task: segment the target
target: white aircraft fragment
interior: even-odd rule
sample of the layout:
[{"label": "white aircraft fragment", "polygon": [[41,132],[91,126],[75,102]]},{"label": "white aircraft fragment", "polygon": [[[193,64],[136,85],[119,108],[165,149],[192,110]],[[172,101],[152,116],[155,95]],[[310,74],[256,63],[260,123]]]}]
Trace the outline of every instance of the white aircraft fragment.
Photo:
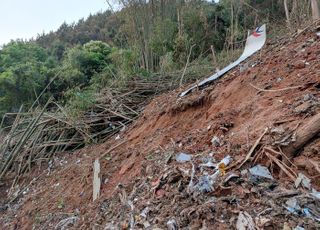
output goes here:
[{"label": "white aircraft fragment", "polygon": [[208,78],[202,81],[198,84],[188,89],[180,94],[180,97],[182,97],[189,93],[196,88],[206,85],[222,76],[229,71],[238,65],[243,61],[258,51],[264,46],[266,39],[266,26],[265,24],[260,27],[257,27],[253,33],[247,38],[245,48],[240,58],[223,69],[217,72]]}]

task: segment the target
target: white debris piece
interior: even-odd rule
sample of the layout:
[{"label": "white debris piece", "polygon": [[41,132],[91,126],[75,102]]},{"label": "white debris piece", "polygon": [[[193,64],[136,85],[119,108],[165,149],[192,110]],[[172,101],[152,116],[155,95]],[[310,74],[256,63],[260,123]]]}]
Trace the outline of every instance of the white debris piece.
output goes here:
[{"label": "white debris piece", "polygon": [[220,169],[218,168],[222,166],[221,165],[227,166],[228,165],[229,165],[232,160],[231,156],[228,155],[224,158],[217,164],[216,169]]},{"label": "white debris piece", "polygon": [[246,43],[245,48],[241,56],[234,62],[230,64],[221,70],[217,72],[208,78],[198,83],[180,94],[180,98],[186,95],[195,89],[197,89],[206,85],[210,83],[219,78],[235,67],[237,66],[243,61],[261,49],[264,45],[266,41],[266,26],[265,24],[261,26],[256,28],[252,35],[248,36]]},{"label": "white debris piece", "polygon": [[291,198],[286,201],[286,205],[291,208],[295,210],[297,210],[301,209],[301,208],[296,198],[292,197],[294,198]]},{"label": "white debris piece", "polygon": [[71,217],[69,217],[60,221],[56,226],[55,229],[59,229],[63,230],[71,228],[70,227],[70,225],[72,225],[77,221],[79,220],[79,217],[73,216]]},{"label": "white debris piece", "polygon": [[100,163],[98,158],[97,158],[94,163],[94,168],[93,185],[93,201],[94,201],[99,197],[100,193],[101,180],[100,177]]},{"label": "white debris piece", "polygon": [[269,171],[267,167],[261,165],[257,165],[249,169],[250,174],[254,176],[266,178],[273,180],[274,179]]},{"label": "white debris piece", "polygon": [[245,211],[239,213],[238,219],[236,225],[236,229],[239,230],[256,230],[255,224],[252,217],[251,218],[250,214]]},{"label": "white debris piece", "polygon": [[216,146],[217,147],[221,146],[220,138],[216,136],[214,136],[211,141],[212,145]]},{"label": "white debris piece", "polygon": [[179,153],[176,157],[176,161],[184,163],[182,162],[185,162],[190,161],[192,157],[191,156],[191,155],[184,153]]},{"label": "white debris piece", "polygon": [[304,230],[304,228],[299,226],[297,226],[293,229],[296,230]]},{"label": "white debris piece", "polygon": [[175,219],[171,219],[167,222],[167,226],[168,230],[177,230],[178,228],[178,227],[177,223]]},{"label": "white debris piece", "polygon": [[311,180],[302,173],[299,173],[297,178],[295,182],[295,187],[298,188],[301,183],[302,185],[302,186],[310,190],[311,188]]},{"label": "white debris piece", "polygon": [[211,162],[212,161],[208,161],[208,162],[204,164],[200,164],[199,166],[201,167],[205,167],[214,168],[216,167],[216,164]]},{"label": "white debris piece", "polygon": [[145,208],[144,208],[142,212],[140,214],[141,217],[146,218],[147,218],[147,216],[150,211],[151,210],[147,207]]},{"label": "white debris piece", "polygon": [[320,192],[316,191],[318,190],[312,189],[312,192],[310,194],[317,199],[319,199],[320,201]]}]

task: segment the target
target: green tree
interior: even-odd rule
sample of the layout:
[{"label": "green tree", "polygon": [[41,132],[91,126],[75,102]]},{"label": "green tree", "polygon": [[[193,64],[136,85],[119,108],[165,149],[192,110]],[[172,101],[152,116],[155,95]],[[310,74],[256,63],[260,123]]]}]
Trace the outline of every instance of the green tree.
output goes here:
[{"label": "green tree", "polygon": [[15,111],[19,108],[21,104],[28,104],[34,100],[43,88],[46,80],[46,75],[50,65],[49,57],[46,51],[35,43],[20,41],[14,41],[3,47],[3,48],[0,52],[0,66],[2,67],[0,71],[0,109],[1,113],[9,111]]}]

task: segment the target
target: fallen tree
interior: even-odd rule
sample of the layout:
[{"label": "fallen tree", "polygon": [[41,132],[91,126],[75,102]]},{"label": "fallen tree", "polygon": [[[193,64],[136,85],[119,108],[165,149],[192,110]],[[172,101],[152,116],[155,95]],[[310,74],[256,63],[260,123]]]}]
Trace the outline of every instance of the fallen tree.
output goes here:
[{"label": "fallen tree", "polygon": [[284,153],[290,158],[293,158],[298,152],[301,149],[315,137],[320,133],[320,113],[318,113],[309,120],[299,128],[297,130],[295,134],[296,135],[295,137],[296,141],[292,142],[287,146],[283,148]]}]

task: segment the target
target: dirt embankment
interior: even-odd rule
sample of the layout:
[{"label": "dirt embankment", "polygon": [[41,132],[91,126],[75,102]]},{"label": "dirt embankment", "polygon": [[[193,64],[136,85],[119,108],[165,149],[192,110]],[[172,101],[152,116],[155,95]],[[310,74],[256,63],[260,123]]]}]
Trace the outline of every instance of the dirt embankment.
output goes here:
[{"label": "dirt embankment", "polygon": [[[206,89],[197,91],[183,98],[177,98],[182,89],[165,94],[153,100],[146,108],[140,118],[117,138],[100,145],[87,147],[70,155],[61,154],[56,156],[51,167],[43,171],[44,166],[39,165],[39,170],[33,173],[37,180],[30,185],[26,193],[1,213],[1,223],[4,228],[29,229],[33,226],[37,229],[51,229],[67,226],[77,229],[126,229],[133,224],[135,229],[144,228],[157,229],[175,229],[175,224],[181,228],[198,229],[220,229],[235,228],[243,216],[250,223],[249,215],[257,228],[268,229],[293,228],[300,225],[308,229],[320,228],[319,222],[315,219],[319,213],[319,201],[308,197],[308,189],[300,187],[296,188],[289,174],[283,171],[280,166],[265,153],[269,147],[279,153],[284,146],[294,141],[295,131],[320,112],[320,40],[312,28],[297,36],[272,44],[268,44],[267,48],[248,62],[249,67],[241,71],[237,69],[229,73]],[[289,160],[282,156],[274,157],[289,166],[291,174],[297,176],[302,173],[308,177],[313,188],[319,191],[320,140],[318,135],[305,145],[294,158]],[[198,185],[204,176],[214,174],[215,168],[200,165],[218,162],[229,154],[232,158],[231,168],[223,169],[219,178],[209,191],[201,192],[192,189],[191,183]],[[92,202],[92,164],[95,158],[105,155],[101,160],[101,175],[102,179],[101,196],[97,201]],[[258,164],[266,166],[274,179],[269,181],[254,181],[244,170]],[[301,196],[295,200],[301,205],[311,211],[312,215],[294,214],[287,210],[286,202],[293,198],[284,193],[292,191]],[[258,138],[267,127],[268,130],[254,150],[252,157],[240,169],[238,167]],[[192,155],[192,162],[179,163],[174,158],[180,151]],[[112,151],[107,151],[118,143],[123,143]]]}]

